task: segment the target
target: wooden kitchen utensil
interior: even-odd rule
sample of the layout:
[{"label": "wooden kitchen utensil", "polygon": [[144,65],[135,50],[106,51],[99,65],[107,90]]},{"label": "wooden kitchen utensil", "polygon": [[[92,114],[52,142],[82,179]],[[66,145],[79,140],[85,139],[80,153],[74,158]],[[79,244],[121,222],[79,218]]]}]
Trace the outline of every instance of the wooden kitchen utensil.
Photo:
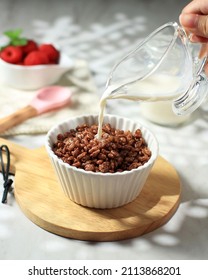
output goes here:
[{"label": "wooden kitchen utensil", "polygon": [[1,119],[0,120],[0,133],[4,132],[10,128],[11,128],[23,122],[28,119],[53,110],[60,108],[66,105],[71,101],[71,97],[72,93],[71,92],[68,88],[59,86],[50,86],[52,87],[47,87],[40,89],[37,93],[37,94],[27,106],[21,109],[20,109],[12,114]]}]

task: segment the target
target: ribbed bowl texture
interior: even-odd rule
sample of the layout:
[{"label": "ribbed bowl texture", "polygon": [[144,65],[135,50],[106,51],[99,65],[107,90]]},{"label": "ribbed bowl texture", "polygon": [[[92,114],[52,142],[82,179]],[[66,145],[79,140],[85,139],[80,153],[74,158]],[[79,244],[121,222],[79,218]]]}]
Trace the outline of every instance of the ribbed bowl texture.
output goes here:
[{"label": "ribbed bowl texture", "polygon": [[74,128],[79,125],[86,123],[90,125],[98,123],[98,115],[87,115],[85,116],[80,116],[71,118],[51,128],[46,137],[46,149],[59,182],[66,196],[74,202],[81,205],[93,208],[100,208],[102,209],[120,207],[135,200],[141,191],[153,166],[158,155],[158,143],[153,133],[142,125],[135,121],[125,118],[113,115],[105,115],[104,119],[104,123],[110,123],[112,127],[126,131],[127,130],[134,132],[137,128],[141,129],[143,137],[146,141],[149,148],[152,154],[148,162],[147,162],[142,166],[134,170],[114,173],[106,173],[87,171],[69,165],[56,156],[52,150],[53,145],[57,140],[57,136],[60,132],[61,134]]}]

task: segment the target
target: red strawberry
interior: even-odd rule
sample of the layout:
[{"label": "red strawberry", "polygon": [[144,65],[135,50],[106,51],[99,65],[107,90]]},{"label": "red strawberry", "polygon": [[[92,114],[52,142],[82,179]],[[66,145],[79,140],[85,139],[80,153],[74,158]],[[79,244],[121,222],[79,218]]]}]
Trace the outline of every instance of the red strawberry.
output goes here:
[{"label": "red strawberry", "polygon": [[44,52],[48,55],[50,63],[53,63],[57,64],[59,62],[60,52],[51,44],[43,44],[39,46],[39,50],[40,50]]},{"label": "red strawberry", "polygon": [[24,62],[22,61],[18,63],[17,64],[17,65],[24,66]]},{"label": "red strawberry", "polygon": [[33,40],[28,40],[26,45],[22,46],[22,48],[24,55],[26,55],[31,52],[37,50],[38,50],[38,46],[36,42]]},{"label": "red strawberry", "polygon": [[3,49],[0,53],[0,57],[5,61],[9,63],[16,64],[20,62],[21,62],[23,55],[23,53],[21,47],[17,46],[12,46],[10,45]]},{"label": "red strawberry", "polygon": [[33,51],[28,54],[25,58],[24,61],[24,65],[29,66],[35,65],[48,64],[50,63],[48,56],[44,52],[37,50],[39,51]]}]

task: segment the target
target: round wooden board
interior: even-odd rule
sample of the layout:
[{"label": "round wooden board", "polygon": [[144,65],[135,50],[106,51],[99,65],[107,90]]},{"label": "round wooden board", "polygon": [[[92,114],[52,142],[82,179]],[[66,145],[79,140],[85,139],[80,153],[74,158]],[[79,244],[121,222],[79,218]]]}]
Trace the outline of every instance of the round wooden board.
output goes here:
[{"label": "round wooden board", "polygon": [[181,191],[179,178],[175,170],[170,163],[161,157],[158,158],[142,191],[136,200],[122,207],[103,210],[84,207],[73,202],[66,197],[57,182],[51,165],[46,154],[45,149],[38,149],[33,153],[24,157],[34,163],[30,164],[25,159],[24,164],[20,164],[15,176],[15,197],[22,210],[30,220],[42,228],[48,231],[61,236],[80,240],[99,241],[110,241],[127,239],[139,236],[154,230],[161,226],[169,220],[175,212],[179,204]]}]

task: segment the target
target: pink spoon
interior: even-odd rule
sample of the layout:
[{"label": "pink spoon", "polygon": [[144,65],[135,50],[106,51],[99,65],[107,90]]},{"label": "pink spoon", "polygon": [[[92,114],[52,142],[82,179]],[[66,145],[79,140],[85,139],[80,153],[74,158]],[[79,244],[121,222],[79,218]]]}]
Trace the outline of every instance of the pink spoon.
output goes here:
[{"label": "pink spoon", "polygon": [[1,119],[0,120],[0,133],[1,133],[23,122],[28,119],[39,115],[62,107],[66,105],[71,101],[71,97],[72,93],[71,92],[68,88],[59,86],[50,86],[52,87],[47,87],[40,89],[37,93],[37,94],[27,106],[21,109],[20,109],[12,114]]}]

